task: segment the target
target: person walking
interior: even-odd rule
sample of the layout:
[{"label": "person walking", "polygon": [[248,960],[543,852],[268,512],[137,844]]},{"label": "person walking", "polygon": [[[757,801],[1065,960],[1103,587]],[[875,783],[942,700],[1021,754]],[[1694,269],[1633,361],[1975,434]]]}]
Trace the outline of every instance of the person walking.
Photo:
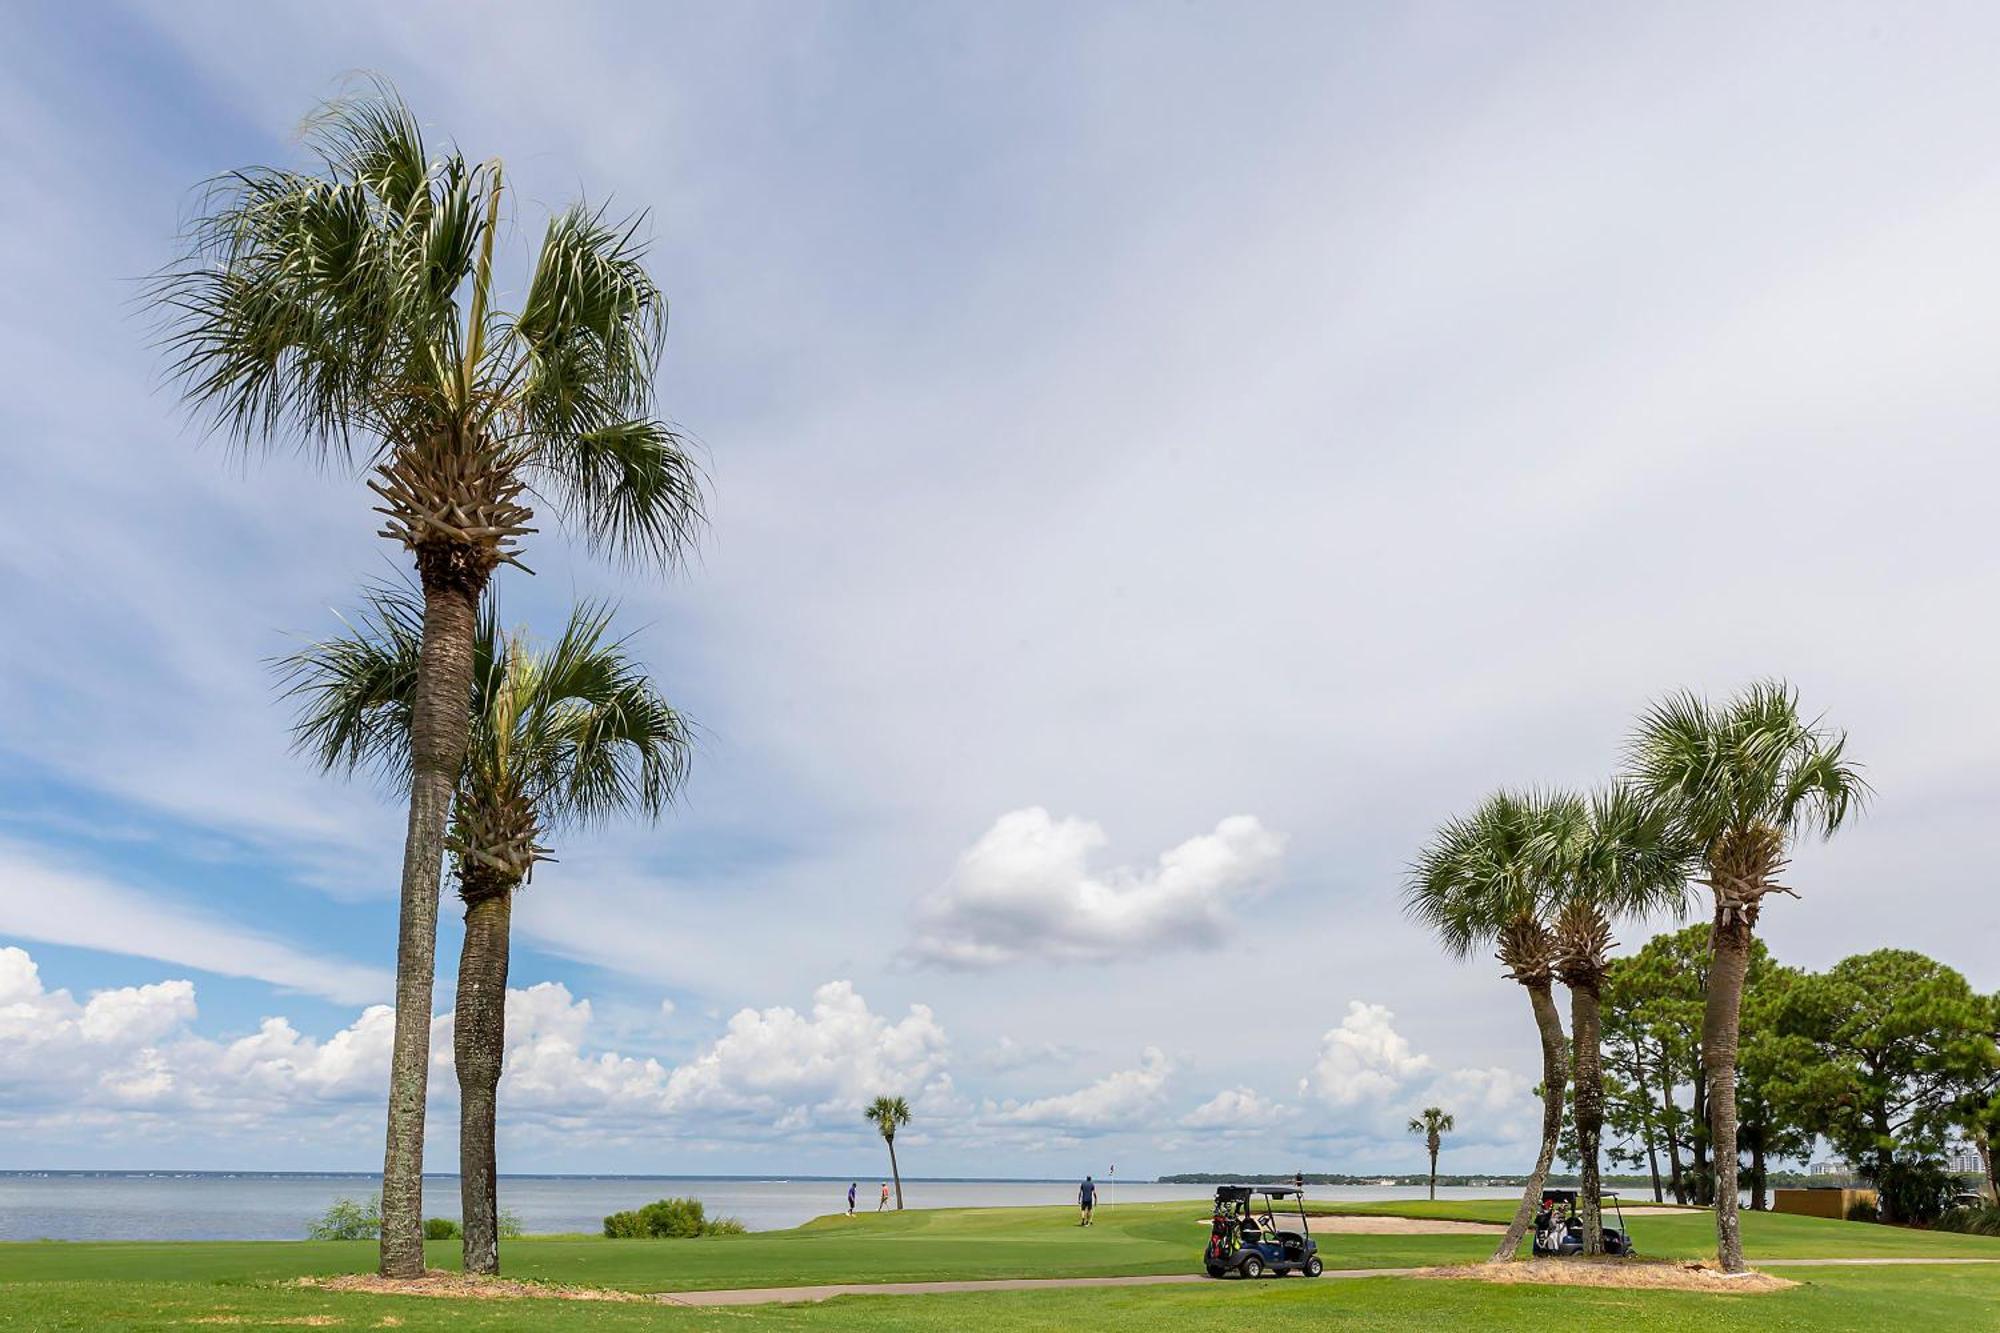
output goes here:
[{"label": "person walking", "polygon": [[890,1200],[890,1187],[888,1183],[884,1182],[881,1186],[880,1195],[878,1205],[878,1213],[887,1208]]},{"label": "person walking", "polygon": [[1096,1201],[1097,1187],[1091,1176],[1087,1174],[1079,1189],[1078,1200],[1080,1212],[1079,1226],[1093,1226],[1093,1214]]},{"label": "person walking", "polygon": [[851,1182],[847,1194],[847,1204],[846,1215],[851,1218],[855,1215],[858,1182]]}]

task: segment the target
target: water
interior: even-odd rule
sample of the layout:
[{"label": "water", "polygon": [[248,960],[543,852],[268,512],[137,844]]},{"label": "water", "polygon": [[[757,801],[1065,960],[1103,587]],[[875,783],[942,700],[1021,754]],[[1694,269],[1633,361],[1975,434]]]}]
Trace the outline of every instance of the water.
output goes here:
[{"label": "water", "polygon": [[[0,1172],[0,1240],[297,1240],[337,1197],[371,1197],[379,1179],[369,1174],[37,1172]],[[786,1228],[845,1207],[846,1179],[613,1176],[502,1176],[499,1199],[531,1233],[599,1232],[604,1215],[670,1195],[701,1198],[710,1214],[737,1217],[753,1230]],[[1073,1204],[1076,1181],[905,1180],[905,1201],[909,1208]],[[1212,1186],[1119,1181],[1104,1188],[1104,1205],[1147,1200],[1209,1200]],[[1422,1187],[1324,1186],[1311,1189],[1311,1198],[1332,1200],[1420,1199]],[[426,1176],[426,1214],[453,1217],[459,1214],[456,1176]],[[881,1180],[860,1179],[857,1208],[872,1211]],[[1504,1190],[1440,1187],[1440,1198],[1490,1197]]]}]

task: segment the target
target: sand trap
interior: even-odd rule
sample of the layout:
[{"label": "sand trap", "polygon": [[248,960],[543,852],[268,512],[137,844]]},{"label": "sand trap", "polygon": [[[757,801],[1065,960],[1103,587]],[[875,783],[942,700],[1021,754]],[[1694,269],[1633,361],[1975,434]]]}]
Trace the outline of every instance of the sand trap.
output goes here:
[{"label": "sand trap", "polygon": [[1480,1281],[1505,1284],[1537,1284],[1629,1289],[1667,1289],[1734,1294],[1768,1292],[1794,1287],[1797,1283],[1760,1272],[1731,1277],[1706,1264],[1680,1261],[1615,1259],[1605,1260],[1567,1259],[1435,1268],[1412,1274],[1417,1278]]},{"label": "sand trap", "polygon": [[442,1270],[431,1270],[419,1279],[386,1279],[375,1273],[299,1278],[298,1285],[335,1292],[358,1292],[381,1295],[490,1299],[530,1297],[617,1302],[647,1302],[654,1299],[646,1294],[608,1289],[475,1276]]},{"label": "sand trap", "polygon": [[[1309,1215],[1310,1230],[1315,1234],[1398,1235],[1502,1235],[1506,1230],[1505,1225],[1477,1222],[1366,1215]],[[1211,1226],[1210,1216],[1198,1219],[1203,1227]],[[1281,1216],[1278,1221],[1281,1230],[1285,1229],[1286,1219]]]}]

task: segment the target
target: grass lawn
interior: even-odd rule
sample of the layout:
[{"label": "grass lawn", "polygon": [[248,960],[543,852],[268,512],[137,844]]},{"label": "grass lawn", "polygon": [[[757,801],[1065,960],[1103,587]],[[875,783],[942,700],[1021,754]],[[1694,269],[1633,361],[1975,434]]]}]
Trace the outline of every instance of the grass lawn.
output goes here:
[{"label": "grass lawn", "polygon": [[[2000,1329],[2000,1268],[1793,1269],[1798,1290],[1751,1296],[1573,1290],[1383,1279],[912,1297],[842,1298],[824,1305],[699,1311],[644,1305],[555,1301],[453,1301],[323,1293],[276,1285],[296,1275],[370,1270],[375,1250],[369,1243],[183,1243],[28,1243],[0,1245],[0,1327],[34,1329],[162,1329],[228,1323],[273,1326],[532,1329],[677,1327],[700,1320],[744,1319],[774,1327],[921,1329],[1160,1325],[1182,1328],[1316,1328],[1425,1329],[1467,1319],[1490,1329],[1545,1326],[1683,1329],[1726,1319],[1736,1329],[1863,1329],[1905,1322],[1919,1310],[1925,1330]],[[1189,1272],[1199,1259],[1201,1204],[1120,1205],[1085,1232],[1066,1208],[918,1210],[898,1215],[822,1218],[796,1230],[693,1241],[608,1241],[597,1238],[537,1238],[509,1243],[502,1251],[508,1275],[638,1291],[837,1282]],[[2000,1239],[1916,1232],[1807,1218],[1745,1214],[1746,1247],[1753,1257],[2000,1256]],[[1331,1236],[1322,1245],[1330,1268],[1426,1265],[1482,1259],[1491,1245],[1484,1236]],[[1711,1222],[1704,1214],[1632,1218],[1642,1253],[1693,1256],[1712,1250]],[[1500,1220],[1510,1207],[1498,1201],[1352,1206],[1343,1212]],[[432,1247],[434,1266],[455,1264],[455,1241]]]}]

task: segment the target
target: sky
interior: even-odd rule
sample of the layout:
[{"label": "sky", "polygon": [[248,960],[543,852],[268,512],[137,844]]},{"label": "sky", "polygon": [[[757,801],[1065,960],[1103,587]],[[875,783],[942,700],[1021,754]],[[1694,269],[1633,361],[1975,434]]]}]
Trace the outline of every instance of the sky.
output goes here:
[{"label": "sky", "polygon": [[[1804,846],[1762,929],[1779,959],[1814,968],[1886,944],[1923,950],[2000,989],[1989,843],[2000,735],[1990,498],[2000,480],[2000,154],[2000,13],[1985,5],[1513,5],[233,4],[12,5],[0,49],[0,479],[0,1168],[362,1169],[379,1165],[402,817],[378,789],[317,776],[293,754],[269,660],[337,627],[363,584],[400,571],[358,479],[283,451],[235,455],[178,407],[152,343],[139,280],[172,257],[201,180],[246,164],[301,165],[298,122],[356,70],[393,79],[435,141],[506,161],[511,292],[546,216],[579,196],[645,214],[652,269],[673,303],[659,398],[701,452],[712,522],[696,560],[674,578],[608,566],[546,531],[499,587],[509,624],[556,627],[572,601],[608,597],[662,688],[703,730],[684,801],[661,822],[568,836],[516,904],[501,1170],[856,1174],[882,1167],[858,1106],[882,1091],[913,1101],[901,1162],[912,1175],[1416,1170],[1424,1153],[1404,1122],[1426,1104],[1456,1112],[1444,1170],[1519,1171],[1532,1154],[1538,1050],[1527,1004],[1490,959],[1451,963],[1399,911],[1402,869],[1431,828],[1496,787],[1601,783],[1649,698],[1783,675],[1850,740],[1878,796],[1833,843]],[[441,935],[429,1160],[456,1160],[448,1001],[461,930],[448,897]]]}]

